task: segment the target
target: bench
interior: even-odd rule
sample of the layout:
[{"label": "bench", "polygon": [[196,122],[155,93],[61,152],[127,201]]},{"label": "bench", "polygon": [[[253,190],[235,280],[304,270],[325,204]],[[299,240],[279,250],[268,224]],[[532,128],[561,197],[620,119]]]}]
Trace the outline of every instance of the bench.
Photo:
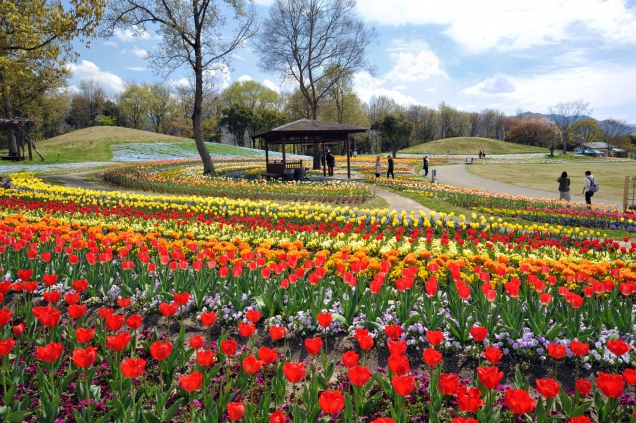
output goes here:
[{"label": "bench", "polygon": [[261,173],[261,176],[269,180],[272,178],[277,179],[281,179],[285,176],[283,175],[285,174],[263,172],[265,173]]},{"label": "bench", "polygon": [[282,161],[278,162],[277,161],[266,163],[266,172],[261,173],[261,176],[269,180],[272,178],[279,179],[283,180],[286,171],[290,169],[293,170],[300,168],[303,168],[303,179],[308,179],[305,174],[307,169],[304,168],[302,164],[302,160],[297,161],[286,161],[284,164]]}]

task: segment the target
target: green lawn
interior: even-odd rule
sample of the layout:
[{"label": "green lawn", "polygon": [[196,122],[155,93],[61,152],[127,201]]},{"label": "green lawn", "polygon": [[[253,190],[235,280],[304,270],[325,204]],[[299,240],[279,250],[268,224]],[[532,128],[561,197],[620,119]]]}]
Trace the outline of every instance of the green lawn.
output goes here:
[{"label": "green lawn", "polygon": [[449,149],[451,154],[461,155],[472,154],[478,154],[481,150],[487,154],[508,154],[531,153],[544,153],[548,154],[549,150],[545,148],[528,146],[490,139],[475,137],[457,137],[437,140],[400,150],[400,153],[411,154],[446,154]]},{"label": "green lawn", "polygon": [[592,161],[548,164],[498,164],[474,166],[467,166],[467,170],[477,175],[502,182],[531,188],[555,192],[559,191],[557,179],[563,171],[567,172],[571,181],[571,194],[580,195],[583,185],[586,170],[590,170],[600,185],[600,190],[595,196],[619,201],[623,200],[625,175],[636,176],[636,162],[632,161],[616,162],[596,162]]}]

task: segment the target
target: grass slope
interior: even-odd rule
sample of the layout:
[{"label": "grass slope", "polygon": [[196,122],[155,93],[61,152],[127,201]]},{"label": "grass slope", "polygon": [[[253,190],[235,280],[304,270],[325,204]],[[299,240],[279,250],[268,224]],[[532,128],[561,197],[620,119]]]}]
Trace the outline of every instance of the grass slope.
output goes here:
[{"label": "grass slope", "polygon": [[[196,152],[196,146],[192,139],[181,138],[167,135],[121,127],[98,126],[79,130],[46,140],[37,142],[38,149],[47,161],[41,162],[35,152],[33,162],[14,163],[16,165],[25,164],[47,164],[93,162],[104,162],[112,160],[113,155],[112,146],[120,144],[163,143],[168,144],[164,147],[173,151],[177,158],[180,151]],[[250,151],[227,145],[208,143],[208,149],[211,154],[250,156]],[[12,165],[7,162],[2,165]],[[134,149],[140,147],[130,146]]]},{"label": "grass slope", "polygon": [[474,137],[456,137],[437,140],[411,147],[400,151],[400,153],[411,154],[446,154],[448,149],[452,155],[478,154],[480,150],[488,154],[508,154],[531,153],[549,153],[549,150],[545,148],[528,146],[484,138]]},{"label": "grass slope", "polygon": [[623,197],[625,175],[633,175],[636,167],[633,161],[625,162],[600,162],[594,163],[593,160],[585,163],[576,162],[553,164],[500,164],[473,166],[468,166],[467,170],[474,174],[501,182],[537,189],[555,192],[555,198],[558,198],[558,184],[557,179],[563,171],[567,172],[571,180],[570,190],[572,194],[581,195],[586,170],[590,170],[600,186],[600,191],[595,195],[602,198],[616,200],[622,203]]}]

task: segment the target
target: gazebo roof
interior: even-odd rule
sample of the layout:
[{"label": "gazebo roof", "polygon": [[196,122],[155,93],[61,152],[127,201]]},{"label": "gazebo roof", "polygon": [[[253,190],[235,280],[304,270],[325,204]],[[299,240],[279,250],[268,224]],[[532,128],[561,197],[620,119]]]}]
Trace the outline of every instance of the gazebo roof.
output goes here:
[{"label": "gazebo roof", "polygon": [[299,134],[304,133],[304,134],[329,133],[339,132],[344,133],[353,133],[366,132],[367,128],[330,122],[328,122],[304,118],[293,122],[289,123],[267,131],[257,134],[251,136],[252,139],[261,138],[266,138],[277,135],[290,133]]},{"label": "gazebo roof", "polygon": [[29,129],[35,126],[35,120],[28,118],[13,118],[9,119],[0,119],[0,130],[13,129],[20,129],[25,127]]}]

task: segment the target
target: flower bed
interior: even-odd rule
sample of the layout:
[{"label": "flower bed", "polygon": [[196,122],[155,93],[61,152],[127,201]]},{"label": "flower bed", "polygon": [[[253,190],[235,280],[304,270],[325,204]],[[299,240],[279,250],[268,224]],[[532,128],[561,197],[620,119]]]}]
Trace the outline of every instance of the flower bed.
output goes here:
[{"label": "flower bed", "polygon": [[395,189],[425,195],[432,195],[460,207],[464,207],[484,213],[502,216],[517,217],[532,221],[544,223],[568,226],[578,226],[608,229],[619,229],[636,232],[636,214],[622,212],[615,206],[606,206],[602,204],[594,204],[590,210],[585,203],[569,202],[563,202],[553,199],[539,199],[503,194],[497,194],[483,190],[454,187],[446,185],[428,184],[409,178],[390,180],[383,179],[379,181],[374,178],[366,177],[367,182],[386,186]]},{"label": "flower bed", "polygon": [[[373,196],[367,188],[342,182],[287,182],[239,179],[207,176],[201,173],[200,163],[196,164],[190,161],[180,160],[122,166],[109,169],[103,173],[105,180],[125,188],[162,193],[180,193],[187,192],[194,195],[251,199],[255,200],[264,199],[279,201],[309,201],[329,203],[360,204]],[[226,173],[252,169],[256,166],[262,166],[263,162],[248,160],[232,161],[228,160],[220,163],[215,163],[217,172]]]},{"label": "flower bed", "polygon": [[[513,414],[543,422],[552,410],[582,423],[585,415],[599,421],[626,421],[631,410],[620,397],[626,383],[634,382],[631,370],[636,364],[633,333],[636,286],[635,242],[628,247],[558,227],[505,225],[474,216],[472,222],[451,215],[425,214],[399,215],[385,211],[313,205],[281,206],[276,203],[193,197],[150,197],[48,186],[30,175],[14,175],[12,179],[22,190],[0,192],[0,247],[2,300],[8,299],[11,308],[1,310],[3,377],[3,419],[10,421],[53,421],[57,418],[80,421],[291,421],[386,421],[513,421]],[[568,362],[577,370],[601,370],[591,386],[582,378],[575,392],[565,391],[546,377],[530,386],[520,369],[512,387],[500,387],[501,374],[495,367],[501,358]],[[464,381],[443,371],[439,357],[450,362],[458,353],[481,361],[476,377]],[[294,334],[306,338],[305,347],[311,358],[304,363],[290,362],[283,339]],[[356,338],[355,352],[333,358],[326,354],[330,339],[340,334]],[[211,343],[209,326],[215,324],[237,329],[248,345],[238,350],[225,334]],[[388,369],[368,370],[364,357],[372,351],[389,351]],[[155,315],[179,322],[180,331],[160,330],[152,322]],[[254,342],[254,330],[270,334],[276,350]],[[199,323],[186,335],[183,321],[194,316]],[[143,322],[156,330],[141,332]],[[363,357],[354,367],[356,353]]]}]

